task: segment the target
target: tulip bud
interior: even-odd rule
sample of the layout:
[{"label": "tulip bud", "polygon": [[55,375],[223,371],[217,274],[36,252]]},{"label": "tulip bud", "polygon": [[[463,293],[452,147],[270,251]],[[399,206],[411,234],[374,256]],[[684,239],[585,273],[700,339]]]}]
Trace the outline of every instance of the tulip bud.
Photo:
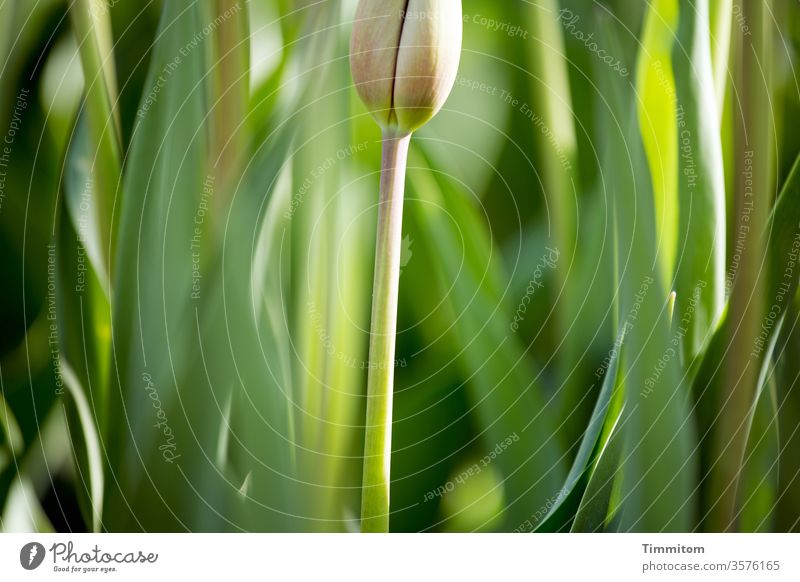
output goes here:
[{"label": "tulip bud", "polygon": [[462,16],[460,0],[360,0],[353,28],[350,59],[352,73],[358,93],[370,112],[383,129],[398,134],[410,133],[430,120],[444,104],[454,84],[460,58],[462,35]]}]

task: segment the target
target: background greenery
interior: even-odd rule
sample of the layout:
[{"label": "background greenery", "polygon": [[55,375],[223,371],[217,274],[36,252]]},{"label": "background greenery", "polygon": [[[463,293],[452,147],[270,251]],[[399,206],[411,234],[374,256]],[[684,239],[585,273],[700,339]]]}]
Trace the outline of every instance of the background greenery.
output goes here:
[{"label": "background greenery", "polygon": [[[797,237],[800,232],[800,176],[792,171],[798,151],[800,7],[790,0],[600,0],[464,1],[464,47],[458,81],[442,113],[414,136],[409,163],[395,389],[391,501],[391,531],[788,531],[800,528],[800,424]],[[0,3],[0,149],[0,243],[2,247],[0,298],[0,525],[4,531],[357,531],[380,144],[380,131],[355,96],[347,60],[354,1],[224,0],[151,1],[7,0]]]}]

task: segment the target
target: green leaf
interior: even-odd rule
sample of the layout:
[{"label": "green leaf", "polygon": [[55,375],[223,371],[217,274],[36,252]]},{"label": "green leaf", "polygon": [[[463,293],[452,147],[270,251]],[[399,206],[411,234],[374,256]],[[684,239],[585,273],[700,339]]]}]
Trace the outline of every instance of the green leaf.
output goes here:
[{"label": "green leaf", "polygon": [[367,149],[380,149],[379,141],[354,142],[348,126],[350,83],[347,32],[339,26],[341,6],[330,3],[309,19],[307,34],[292,50],[292,57],[301,72],[301,96],[286,115],[276,112],[276,120],[293,128],[289,186],[275,234],[283,237],[283,249],[265,269],[274,278],[273,270],[287,266],[288,283],[279,323],[291,349],[292,407],[289,413],[297,428],[296,448],[298,477],[304,485],[301,495],[309,500],[302,511],[307,520],[303,527],[323,531],[342,531],[346,524],[345,512],[357,505],[363,449],[363,396],[365,389],[370,294],[373,247],[363,241],[374,239],[374,221],[367,221],[374,194],[360,180],[352,181],[348,168],[359,163]]},{"label": "green leaf", "polygon": [[[604,152],[603,173],[608,194],[613,201],[617,239],[617,265],[619,281],[619,306],[620,328],[628,327],[626,351],[622,373],[626,397],[621,425],[624,429],[626,454],[622,462],[621,509],[619,526],[624,531],[687,531],[693,524],[696,469],[694,428],[688,405],[688,386],[684,379],[679,357],[680,336],[672,332],[667,305],[668,292],[658,268],[661,253],[655,237],[655,208],[651,181],[637,120],[633,89],[629,81],[619,76],[603,63],[597,62],[598,74],[608,110],[603,117]],[[611,52],[621,54],[609,19],[601,19],[602,40]]]},{"label": "green leaf", "polygon": [[758,398],[754,408],[748,436],[748,443],[742,468],[739,496],[743,500],[740,512],[741,532],[775,532],[774,524],[778,494],[779,464],[781,445],[781,434],[778,424],[778,413],[774,366],[770,365],[766,371],[765,378],[761,380],[763,393]]},{"label": "green leaf", "polygon": [[778,460],[778,488],[776,498],[774,528],[778,532],[797,531],[800,527],[800,480],[798,476],[800,472],[800,392],[798,388],[800,376],[800,312],[798,308],[798,299],[796,295],[791,307],[787,312],[776,354],[776,382],[778,423],[780,428],[780,444]]},{"label": "green leaf", "polygon": [[[779,333],[787,314],[791,312],[791,298],[795,297],[798,287],[797,267],[800,256],[800,158],[798,158],[784,186],[772,212],[767,230],[768,269],[764,297],[774,298],[775,304],[765,306],[765,313],[771,314],[762,321],[759,338],[750,355],[752,364],[759,372],[753,404],[753,410],[760,410],[761,419],[768,404],[761,401],[770,397],[765,388]],[[714,334],[704,354],[693,388],[698,410],[701,432],[707,436],[700,445],[704,466],[711,466],[716,461],[711,436],[717,429],[717,405],[725,388],[725,358],[729,357],[732,322],[726,314]],[[700,492],[706,505],[715,503],[720,493],[712,490],[705,479]],[[753,423],[752,410],[748,422]]]},{"label": "green leaf", "polygon": [[[753,401],[751,405],[753,410],[762,410],[767,405],[761,402],[769,392],[764,389],[777,341],[778,333],[791,306],[790,299],[795,297],[798,287],[797,267],[800,254],[800,159],[799,157],[783,188],[770,217],[766,232],[769,263],[766,279],[764,297],[776,299],[774,305],[765,307],[765,312],[772,315],[764,319],[757,341],[752,347],[750,362],[759,372]],[[718,406],[725,389],[725,360],[730,357],[732,326],[731,318],[725,313],[703,355],[693,387],[700,430],[704,437],[701,442],[701,457],[703,467],[713,467],[717,461],[713,447],[713,436],[721,429],[717,426]],[[701,496],[706,507],[718,502],[719,492],[713,490],[707,478],[701,484]],[[703,517],[706,527],[711,527],[707,514]],[[747,422],[752,422],[752,411]]]},{"label": "green leaf", "polygon": [[[288,236],[284,216],[291,195],[290,182],[283,171],[291,144],[292,132],[281,132],[273,141],[258,148],[232,201],[222,248],[223,258],[217,288],[208,292],[208,318],[218,301],[223,309],[217,309],[215,322],[204,335],[209,361],[209,384],[214,385],[232,379],[235,383],[232,419],[231,462],[235,464],[240,483],[247,481],[247,490],[237,516],[242,528],[254,531],[301,531],[307,527],[299,497],[305,489],[297,477],[295,458],[297,444],[293,416],[297,403],[290,364],[291,343],[286,324],[286,299],[281,282],[286,276],[284,262]],[[214,337],[226,338],[226,349],[215,354]]]},{"label": "green leaf", "polygon": [[85,82],[86,100],[82,109],[85,113],[90,139],[91,172],[96,182],[95,187],[93,215],[90,220],[98,222],[96,227],[100,235],[100,246],[104,267],[99,273],[106,274],[114,251],[113,237],[116,232],[113,208],[120,188],[122,159],[119,114],[115,107],[117,100],[116,76],[114,65],[110,12],[105,3],[97,3],[92,0],[75,0],[70,6],[69,11],[81,59]]},{"label": "green leaf", "polygon": [[59,372],[72,397],[73,405],[68,408],[68,419],[75,445],[73,449],[78,470],[86,477],[91,485],[77,489],[86,522],[96,531],[101,526],[104,476],[109,464],[100,454],[99,442],[105,434],[108,426],[110,315],[107,282],[101,248],[101,237],[95,215],[97,191],[91,167],[91,147],[86,116],[79,115],[67,153],[57,227],[57,238],[52,247],[53,256],[48,258],[48,269],[53,269],[57,288],[55,306],[59,353]]},{"label": "green leaf", "polygon": [[571,531],[576,532],[602,532],[614,517],[614,496],[621,480],[622,474],[620,464],[624,454],[625,438],[625,433],[623,425],[624,411],[620,411],[617,415],[609,417],[607,426],[609,433],[600,450],[574,520]]},{"label": "green leaf", "polygon": [[[24,445],[23,438],[18,424],[4,396],[3,391],[0,391],[0,428],[2,432],[3,439],[2,444],[4,448],[7,448],[8,452],[12,457],[20,453]],[[0,377],[0,382],[2,382],[2,377]]]},{"label": "green leaf", "polygon": [[800,246],[800,156],[795,162],[789,175],[781,190],[779,197],[771,213],[768,230],[767,250],[769,259],[769,270],[765,297],[774,298],[780,303],[779,309],[781,313],[785,313],[789,300],[795,296],[798,288],[798,278],[796,270],[798,266]]},{"label": "green leaf", "polygon": [[476,210],[462,192],[441,176],[435,175],[424,160],[414,154],[408,176],[411,193],[420,200],[407,206],[422,251],[433,257],[436,270],[431,282],[447,304],[453,318],[452,329],[459,346],[457,358],[480,432],[482,445],[487,453],[508,437],[518,436],[520,440],[509,447],[495,460],[502,474],[505,492],[505,530],[515,529],[557,495],[563,482],[564,458],[553,436],[555,402],[542,392],[539,376],[526,354],[526,350],[512,329],[514,317],[506,304],[523,299],[509,299],[500,266],[492,252],[492,243]]},{"label": "green leaf", "polygon": [[77,420],[76,425],[81,433],[71,431],[70,435],[74,445],[75,453],[83,478],[88,481],[88,490],[92,531],[99,532],[104,519],[102,515],[105,477],[104,472],[105,463],[102,455],[100,439],[96,426],[96,412],[92,408],[86,396],[86,390],[66,360],[60,360],[60,368],[62,377],[71,397]]},{"label": "green leaf", "polygon": [[[616,426],[620,412],[618,404],[612,407],[612,397],[619,401],[619,361],[625,339],[625,329],[623,329],[609,354],[603,377],[602,386],[591,418],[583,435],[579,449],[565,483],[556,501],[544,520],[534,529],[539,532],[562,531],[569,527],[576,528],[572,523],[577,514],[582,515],[578,510],[586,504],[587,484],[598,479],[596,465],[600,462],[606,464],[604,452],[607,447],[607,439],[601,438],[609,424]],[[611,465],[617,465],[614,460]],[[594,500],[590,497],[592,505]]]},{"label": "green leaf", "polygon": [[4,533],[51,533],[55,531],[39,501],[37,494],[29,479],[21,476],[16,479],[7,497],[5,507],[0,518],[0,531]]},{"label": "green leaf", "polygon": [[[110,529],[177,530],[218,530],[232,527],[226,519],[235,495],[215,464],[220,428],[225,421],[224,404],[233,389],[233,375],[216,384],[203,377],[203,361],[196,356],[210,349],[199,334],[206,322],[202,312],[207,301],[217,312],[220,300],[214,297],[214,268],[217,260],[215,198],[227,196],[221,170],[213,168],[211,141],[214,119],[209,98],[212,48],[221,22],[203,2],[186,6],[169,2],[164,7],[125,167],[118,243],[112,276],[112,321],[113,339],[110,423],[106,446],[114,467],[114,479],[107,480],[105,519]],[[131,512],[137,506],[152,507],[147,513]]]},{"label": "green leaf", "polygon": [[638,92],[641,96],[639,107],[639,124],[653,182],[658,245],[662,248],[660,266],[665,282],[672,279],[678,242],[678,135],[676,117],[676,93],[672,54],[678,21],[678,0],[658,0],[651,3],[647,13],[641,48],[638,56],[636,80]]},{"label": "green leaf", "polygon": [[678,194],[679,206],[678,245],[675,281],[676,309],[683,336],[684,357],[690,362],[708,339],[722,311],[725,294],[725,188],[719,115],[715,91],[715,83],[711,65],[708,0],[699,0],[693,3],[682,2],[677,39],[672,53],[675,71],[678,141]]},{"label": "green leaf", "polygon": [[709,13],[712,46],[711,50],[712,64],[715,82],[718,113],[721,119],[723,106],[728,85],[729,65],[731,46],[731,36],[733,21],[731,17],[733,6],[733,0],[710,0]]}]

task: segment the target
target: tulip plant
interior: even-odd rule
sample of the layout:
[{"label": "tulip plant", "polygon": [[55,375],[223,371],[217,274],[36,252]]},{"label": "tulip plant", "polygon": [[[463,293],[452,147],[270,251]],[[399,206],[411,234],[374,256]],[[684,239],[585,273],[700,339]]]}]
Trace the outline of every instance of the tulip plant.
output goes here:
[{"label": "tulip plant", "polygon": [[458,69],[461,49],[462,21],[460,0],[361,0],[356,13],[351,43],[351,66],[353,78],[359,95],[383,132],[379,211],[370,334],[367,413],[362,494],[361,529],[365,532],[387,532],[389,525],[389,502],[392,408],[399,277],[401,264],[403,205],[407,156],[412,133],[431,119],[443,105],[453,86]]}]

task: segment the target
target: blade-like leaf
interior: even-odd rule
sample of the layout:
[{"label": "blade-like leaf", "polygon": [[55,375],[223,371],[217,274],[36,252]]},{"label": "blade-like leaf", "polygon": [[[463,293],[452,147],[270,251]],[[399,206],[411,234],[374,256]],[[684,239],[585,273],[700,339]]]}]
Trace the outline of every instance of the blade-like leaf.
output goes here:
[{"label": "blade-like leaf", "polygon": [[708,10],[708,0],[681,3],[677,40],[672,53],[675,71],[678,141],[678,197],[679,205],[678,248],[676,258],[675,290],[677,294],[676,309],[683,338],[683,354],[688,362],[697,354],[710,335],[721,313],[724,301],[725,253],[725,188],[719,118],[711,61]]},{"label": "blade-like leaf", "polygon": [[437,271],[432,278],[439,296],[446,301],[453,316],[452,329],[461,351],[456,355],[479,426],[483,446],[489,451],[507,438],[517,434],[519,440],[497,457],[496,462],[503,477],[505,493],[505,528],[514,530],[556,495],[563,482],[563,465],[565,460],[553,435],[554,401],[541,392],[540,379],[512,329],[513,317],[506,305],[510,300],[485,226],[468,200],[446,180],[434,178],[423,158],[413,156],[409,171],[410,191],[421,201],[407,206],[423,251],[434,257]]},{"label": "blade-like leaf", "polygon": [[[776,345],[777,335],[789,310],[788,298],[794,298],[798,288],[798,279],[795,273],[800,252],[800,159],[799,157],[783,188],[770,218],[766,233],[769,264],[765,285],[765,297],[780,298],[775,305],[764,307],[773,316],[762,326],[757,345],[752,346],[750,362],[759,372],[752,408],[767,406],[759,402],[765,395],[764,385]],[[717,460],[713,449],[712,438],[718,429],[719,415],[719,404],[726,389],[724,363],[731,355],[732,322],[730,316],[725,315],[705,351],[693,387],[700,430],[702,436],[701,451],[704,466],[713,468]],[[704,506],[711,508],[717,501],[719,495],[705,479],[701,485],[701,497],[705,499]],[[738,280],[735,285],[744,284]]]},{"label": "blade-like leaf", "polygon": [[666,282],[672,279],[678,242],[678,193],[678,139],[675,82],[673,72],[672,48],[675,41],[678,17],[678,0],[657,0],[650,3],[637,65],[637,90],[641,97],[639,105],[639,124],[653,182],[656,221],[661,273]]},{"label": "blade-like leaf", "polygon": [[613,497],[622,477],[620,469],[620,460],[624,458],[624,430],[621,424],[625,415],[622,410],[616,417],[611,417],[608,425],[610,433],[598,454],[598,458],[593,469],[582,499],[574,520],[571,531],[576,532],[598,532],[603,531],[614,517]]},{"label": "blade-like leaf", "polygon": [[[627,344],[622,375],[626,394],[622,422],[625,435],[625,455],[622,461],[622,477],[620,527],[623,531],[687,531],[693,524],[695,468],[694,428],[688,405],[688,392],[679,358],[680,340],[670,329],[666,287],[658,269],[659,253],[655,238],[655,211],[650,177],[638,126],[633,88],[629,80],[619,77],[603,63],[598,63],[602,92],[608,109],[603,119],[604,148],[603,179],[614,205],[619,279],[619,305],[620,327],[628,326]],[[621,53],[610,20],[601,18],[602,41],[617,54]]]},{"label": "blade-like leaf", "polygon": [[91,168],[95,183],[93,214],[89,219],[96,222],[101,244],[103,267],[99,272],[105,281],[113,251],[112,238],[115,234],[113,206],[120,186],[122,157],[119,115],[115,107],[117,99],[117,88],[112,49],[112,38],[110,12],[103,1],[102,6],[96,4],[91,0],[75,0],[70,6],[69,12],[79,51],[85,82],[86,100],[83,108],[89,133]]},{"label": "blade-like leaf", "polygon": [[[164,8],[125,167],[119,238],[113,271],[112,306],[113,357],[108,452],[115,471],[107,481],[105,519],[111,529],[175,530],[180,529],[227,529],[228,505],[241,484],[228,484],[216,469],[215,460],[220,428],[225,418],[224,405],[233,387],[231,375],[222,383],[199,382],[189,372],[203,370],[202,353],[210,348],[202,343],[198,333],[204,321],[199,312],[207,296],[214,293],[213,265],[219,254],[214,245],[216,220],[213,211],[215,196],[228,198],[222,180],[218,184],[210,148],[213,120],[210,84],[214,40],[221,24],[237,14],[217,15],[204,3],[181,4],[166,2]],[[144,514],[131,509],[142,504],[153,508]]]},{"label": "blade-like leaf", "polygon": [[86,397],[86,389],[82,386],[78,377],[73,371],[68,362],[61,360],[60,367],[62,376],[75,408],[77,420],[76,426],[80,429],[80,434],[71,433],[72,440],[79,466],[86,469],[80,472],[88,482],[86,486],[89,495],[91,514],[91,524],[93,531],[98,532],[102,524],[103,499],[105,478],[104,473],[104,461],[102,455],[100,441],[96,426],[96,413],[92,409]]},{"label": "blade-like leaf", "polygon": [[[535,531],[562,531],[569,526],[588,494],[586,487],[590,480],[599,480],[593,467],[599,463],[607,463],[604,456],[608,444],[601,439],[604,427],[612,423],[615,427],[620,413],[619,406],[612,406],[612,399],[618,391],[619,371],[619,361],[625,338],[625,328],[620,334],[609,357],[608,364],[604,373],[602,386],[591,418],[582,439],[581,444],[565,483],[558,498],[542,523],[537,527]],[[616,466],[616,459],[607,464]]]}]

